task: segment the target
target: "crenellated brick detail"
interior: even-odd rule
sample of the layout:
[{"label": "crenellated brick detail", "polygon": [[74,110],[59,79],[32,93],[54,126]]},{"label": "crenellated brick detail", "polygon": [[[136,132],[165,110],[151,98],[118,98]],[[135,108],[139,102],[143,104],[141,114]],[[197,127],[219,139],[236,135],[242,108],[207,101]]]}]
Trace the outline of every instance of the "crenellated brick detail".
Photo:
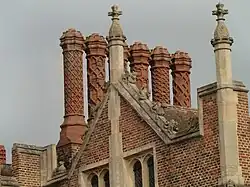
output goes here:
[{"label": "crenellated brick detail", "polygon": [[[83,59],[84,39],[81,33],[74,29],[70,29],[63,33],[62,37],[60,38],[61,42],[60,46],[61,46],[63,50],[64,72],[64,88],[65,112],[64,121],[61,126],[60,139],[57,146],[58,158],[66,162],[67,164],[69,157],[73,157],[76,151],[73,150],[69,151],[69,149],[78,149],[78,147],[82,142],[82,138],[86,131],[86,125],[84,117],[83,82]],[[72,153],[71,156],[67,155],[66,152]]]},{"label": "crenellated brick detail", "polygon": [[151,67],[152,90],[152,93],[153,101],[157,102],[170,104],[170,100],[169,75],[170,64],[171,60],[171,56],[166,48],[160,46],[156,46],[153,50],[151,54],[151,59],[150,63]]},{"label": "crenellated brick detail", "polygon": [[188,54],[188,53],[183,52],[179,51],[176,51],[172,56],[172,63],[170,67],[172,71],[172,79],[173,99],[173,104],[178,106],[187,107],[191,107],[191,102],[190,83],[190,70],[192,66],[191,63],[192,61]]},{"label": "crenellated brick detail", "polygon": [[105,90],[105,64],[107,56],[106,57],[107,51],[107,43],[104,37],[96,33],[92,33],[89,37],[86,38],[86,48],[85,53],[86,51],[87,65],[87,75],[88,81],[87,79],[88,87],[88,109],[90,115],[95,108],[95,107],[99,105],[103,98]]},{"label": "crenellated brick detail", "polygon": [[4,145],[0,145],[0,165],[5,164],[6,164],[6,151]]},{"label": "crenellated brick detail", "polygon": [[148,71],[150,56],[150,51],[147,45],[140,42],[135,42],[134,44],[130,46],[130,55],[131,53],[130,60],[130,67],[132,72],[136,72],[136,85],[137,85],[139,89],[146,88],[148,88]]}]

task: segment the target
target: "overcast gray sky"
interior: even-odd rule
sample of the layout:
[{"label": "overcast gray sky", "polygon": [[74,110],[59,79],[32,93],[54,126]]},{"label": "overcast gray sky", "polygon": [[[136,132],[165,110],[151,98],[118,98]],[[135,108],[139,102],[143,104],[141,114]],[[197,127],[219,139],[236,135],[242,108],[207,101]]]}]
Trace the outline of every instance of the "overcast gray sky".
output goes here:
[{"label": "overcast gray sky", "polygon": [[[1,119],[0,144],[4,144],[10,154],[13,142],[42,145],[57,143],[61,124],[63,120],[63,81],[61,48],[59,46],[59,36],[68,28],[75,28],[79,30],[86,36],[96,31],[106,37],[110,24],[110,19],[107,14],[112,4],[118,4],[123,13],[121,20],[122,25],[129,44],[135,41],[141,41],[147,43],[151,49],[157,45],[164,45],[172,53],[179,49],[188,52],[193,60],[193,65],[191,78],[192,88],[192,99],[193,107],[196,107],[196,88],[215,81],[215,65],[213,51],[210,41],[216,24],[215,19],[211,14],[218,0],[156,0],[152,1],[146,0],[57,0],[0,0],[0,74],[1,94],[0,101],[1,105],[0,110]],[[233,60],[233,73],[234,79],[241,80],[250,88],[249,72],[250,68],[249,54],[250,46],[250,26],[248,22],[250,15],[250,0],[245,0],[221,0],[230,11],[227,17],[227,24],[231,34],[235,40],[232,56]]]}]

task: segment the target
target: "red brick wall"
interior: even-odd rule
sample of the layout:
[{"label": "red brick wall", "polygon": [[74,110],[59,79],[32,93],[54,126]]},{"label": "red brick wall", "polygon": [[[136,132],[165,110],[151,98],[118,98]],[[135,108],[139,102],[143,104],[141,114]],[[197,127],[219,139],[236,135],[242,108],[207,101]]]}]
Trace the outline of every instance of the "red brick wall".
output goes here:
[{"label": "red brick wall", "polygon": [[238,140],[239,150],[240,164],[242,168],[242,172],[243,176],[245,179],[245,184],[250,184],[250,137],[249,115],[248,106],[248,96],[246,92],[238,92],[238,105],[237,109],[238,117]]},{"label": "red brick wall", "polygon": [[105,159],[109,158],[109,137],[111,133],[111,128],[110,123],[108,120],[108,107],[107,103],[103,110],[98,122],[97,123],[94,131],[91,136],[88,144],[85,151],[84,152],[79,163],[78,162],[78,166],[81,166],[83,164],[89,164],[101,161]]},{"label": "red brick wall", "polygon": [[123,150],[128,151],[132,149],[137,148],[152,142],[155,142],[156,146],[156,155],[158,175],[158,181],[159,187],[172,186],[213,186],[217,185],[220,174],[220,165],[218,143],[218,135],[217,114],[216,97],[215,96],[206,96],[203,101],[204,129],[205,137],[188,140],[169,146],[165,145],[157,136],[155,132],[144,122],[139,117],[126,101],[122,100],[121,117],[120,121],[123,138]]},{"label": "red brick wall", "polygon": [[14,174],[18,181],[25,187],[40,187],[41,185],[41,174],[40,161],[40,157],[39,155],[24,153],[19,153],[15,150],[13,150],[12,153],[12,167],[13,165]]}]

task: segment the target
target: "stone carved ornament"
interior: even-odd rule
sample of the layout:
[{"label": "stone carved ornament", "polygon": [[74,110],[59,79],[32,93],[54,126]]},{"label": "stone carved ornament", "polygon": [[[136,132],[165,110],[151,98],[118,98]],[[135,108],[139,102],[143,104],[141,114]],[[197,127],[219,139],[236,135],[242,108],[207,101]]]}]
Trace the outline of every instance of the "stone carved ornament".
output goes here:
[{"label": "stone carved ornament", "polygon": [[159,125],[160,122],[160,126],[163,127],[164,130],[168,132],[167,133],[172,135],[177,133],[178,131],[178,123],[173,119],[169,121],[164,118],[165,112],[162,106],[161,107],[161,103],[157,102],[153,102],[152,108],[151,109],[152,111],[155,115],[155,119]]},{"label": "stone carved ornament", "polygon": [[62,174],[66,172],[66,167],[64,165],[64,161],[59,161],[58,166],[55,170],[54,173],[54,175],[57,175]]},{"label": "stone carved ornament", "polygon": [[129,73],[131,72],[126,71],[125,72],[122,76],[122,80],[127,84],[132,83],[130,84],[135,84],[136,83],[136,79],[137,73],[133,71],[134,72]]},{"label": "stone carved ornament", "polygon": [[170,108],[164,107],[162,103],[157,102],[153,102],[152,108],[151,109],[152,111],[155,115],[155,119],[160,126],[169,134],[178,136],[179,135],[183,135],[199,130],[199,125],[198,118],[194,112],[190,111],[182,111],[178,109],[169,107]]},{"label": "stone carved ornament", "polygon": [[10,164],[7,164],[3,165],[1,169],[1,173],[0,174],[3,176],[11,176],[9,177],[13,176],[13,170],[11,165]]}]

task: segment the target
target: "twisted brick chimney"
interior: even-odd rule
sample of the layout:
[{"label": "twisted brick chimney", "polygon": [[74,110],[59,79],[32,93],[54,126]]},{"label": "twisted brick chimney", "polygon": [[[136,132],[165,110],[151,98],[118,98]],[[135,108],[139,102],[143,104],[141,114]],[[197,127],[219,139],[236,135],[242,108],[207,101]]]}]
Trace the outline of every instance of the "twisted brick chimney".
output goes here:
[{"label": "twisted brick chimney", "polygon": [[74,29],[70,29],[63,33],[62,37],[60,38],[61,42],[60,46],[61,46],[63,50],[64,72],[64,102],[65,112],[64,121],[61,126],[60,139],[57,146],[58,155],[58,159],[65,162],[66,168],[69,164],[70,160],[74,155],[82,142],[82,138],[86,131],[86,125],[84,117],[83,80],[83,59],[84,39],[81,33]]},{"label": "twisted brick chimney", "polygon": [[150,51],[147,45],[140,42],[135,42],[134,44],[130,46],[130,64],[131,72],[136,72],[137,74],[136,83],[139,89],[146,88],[148,88],[148,71],[150,56]]},{"label": "twisted brick chimney", "polygon": [[0,165],[5,164],[6,164],[6,151],[4,146],[2,145],[0,145]]},{"label": "twisted brick chimney", "polygon": [[156,46],[153,50],[151,54],[151,59],[150,63],[151,67],[152,90],[152,93],[153,101],[157,102],[170,104],[170,97],[169,72],[170,68],[171,56],[166,48],[160,46]]},{"label": "twisted brick chimney", "polygon": [[191,107],[191,102],[190,83],[190,70],[192,66],[191,63],[192,61],[188,54],[188,53],[183,52],[179,51],[176,51],[172,56],[172,63],[171,65],[172,75],[173,99],[173,104],[178,106],[187,107]]},{"label": "twisted brick chimney", "polygon": [[86,38],[86,47],[87,69],[87,73],[88,81],[87,79],[88,87],[88,108],[89,114],[99,105],[102,100],[104,96],[105,82],[105,65],[107,50],[107,43],[104,37],[96,33],[95,33]]}]

